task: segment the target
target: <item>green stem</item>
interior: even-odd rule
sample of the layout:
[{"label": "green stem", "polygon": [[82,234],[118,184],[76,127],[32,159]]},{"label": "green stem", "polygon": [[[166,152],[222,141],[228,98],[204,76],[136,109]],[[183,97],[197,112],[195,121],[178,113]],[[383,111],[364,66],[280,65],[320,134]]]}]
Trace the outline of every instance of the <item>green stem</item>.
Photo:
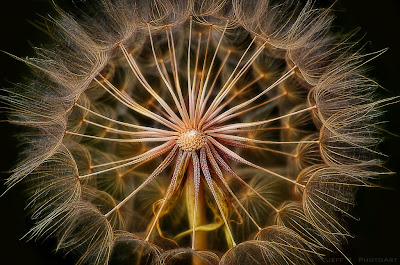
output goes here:
[{"label": "green stem", "polygon": [[[193,170],[193,165],[191,164],[188,171],[187,176],[186,185],[186,197],[187,211],[190,229],[193,227],[193,223],[195,217],[196,222],[196,228],[207,223],[206,214],[204,191],[203,185],[200,184],[198,196],[198,201],[196,213],[196,217],[192,216],[194,215],[195,199],[195,192]],[[195,250],[203,249],[207,249],[207,232],[201,231],[196,231],[194,246]]]}]

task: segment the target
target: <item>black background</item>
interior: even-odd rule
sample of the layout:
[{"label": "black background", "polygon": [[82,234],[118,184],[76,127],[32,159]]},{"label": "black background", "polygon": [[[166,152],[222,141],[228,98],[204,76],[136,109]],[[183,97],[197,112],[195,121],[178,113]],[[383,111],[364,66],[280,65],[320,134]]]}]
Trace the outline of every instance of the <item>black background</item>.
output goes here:
[{"label": "black background", "polygon": [[[400,176],[396,174],[381,180],[380,184],[390,189],[375,189],[361,190],[358,194],[358,202],[355,212],[361,221],[349,223],[355,238],[351,239],[345,249],[345,253],[352,259],[354,264],[400,264],[400,220],[398,212],[400,211]],[[370,52],[389,47],[388,51],[368,65],[372,67],[370,74],[385,88],[380,90],[383,97],[400,95],[400,47],[399,32],[400,0],[338,0],[334,8],[338,17],[335,23],[348,31],[361,26],[360,37],[365,33],[362,43],[367,43],[366,51]],[[28,242],[24,239],[19,240],[29,229],[30,225],[24,209],[25,205],[23,191],[17,188],[11,190],[0,198],[0,265],[26,264],[35,265],[57,264],[62,265],[73,264],[71,257],[54,253],[55,242],[51,240],[43,242]],[[39,45],[47,40],[46,35],[30,24],[29,21],[40,21],[40,15],[54,14],[50,1],[46,0],[0,0],[0,49],[21,57],[32,56],[31,43]],[[17,157],[16,141],[12,137],[12,128],[3,121],[0,125],[0,171],[9,170],[15,162]],[[12,82],[18,82],[29,70],[24,64],[13,59],[4,53],[0,53],[0,87],[10,87]],[[386,166],[394,172],[400,172],[400,137],[386,134],[381,150],[388,155]],[[385,119],[388,121],[386,129],[395,134],[400,135],[400,103],[386,107]],[[328,260],[327,264],[347,264],[340,255],[336,254]],[[381,263],[366,258],[397,258],[397,262],[389,262]],[[6,189],[0,184],[0,194]],[[6,178],[9,174],[2,174],[2,179]],[[5,119],[2,113],[0,119]]]}]

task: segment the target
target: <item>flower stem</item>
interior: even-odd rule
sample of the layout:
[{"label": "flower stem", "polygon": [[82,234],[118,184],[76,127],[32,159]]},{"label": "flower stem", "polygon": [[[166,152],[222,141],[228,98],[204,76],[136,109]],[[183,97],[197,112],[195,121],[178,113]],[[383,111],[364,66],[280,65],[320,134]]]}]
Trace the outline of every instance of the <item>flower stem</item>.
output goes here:
[{"label": "flower stem", "polygon": [[[193,170],[188,170],[187,176],[186,191],[186,197],[187,211],[190,229],[193,227],[193,222],[195,222],[195,226],[198,227],[207,223],[206,214],[204,195],[204,190],[203,185],[199,184],[198,197],[198,201],[196,206],[195,199],[195,194],[196,192],[195,187]],[[200,231],[195,231],[194,243],[192,241],[192,245],[195,250],[203,249],[207,249],[207,233]],[[192,169],[194,167],[191,165],[189,165],[188,169]],[[194,216],[195,207],[197,207],[196,212],[196,216]],[[193,235],[192,238],[193,241]]]}]

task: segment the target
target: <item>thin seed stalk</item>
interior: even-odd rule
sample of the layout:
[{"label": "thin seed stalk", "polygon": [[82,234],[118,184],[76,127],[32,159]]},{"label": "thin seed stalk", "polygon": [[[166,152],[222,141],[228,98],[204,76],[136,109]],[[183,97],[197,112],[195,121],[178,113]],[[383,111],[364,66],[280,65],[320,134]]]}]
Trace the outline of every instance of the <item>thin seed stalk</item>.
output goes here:
[{"label": "thin seed stalk", "polygon": [[[195,221],[197,227],[204,225],[207,223],[205,203],[204,189],[203,185],[199,184],[198,200],[196,212],[196,216],[194,218],[195,196],[195,187],[193,170],[188,170],[187,175],[187,185],[185,185],[185,192],[188,218],[189,222],[189,227],[192,228],[193,226],[193,222]],[[207,239],[207,232],[201,231],[195,231],[195,238],[193,244],[195,250],[206,249],[208,248]],[[196,264],[196,257],[193,261],[193,264]],[[193,165],[189,165],[189,169],[193,167]],[[192,241],[193,239],[193,232],[192,234]]]}]

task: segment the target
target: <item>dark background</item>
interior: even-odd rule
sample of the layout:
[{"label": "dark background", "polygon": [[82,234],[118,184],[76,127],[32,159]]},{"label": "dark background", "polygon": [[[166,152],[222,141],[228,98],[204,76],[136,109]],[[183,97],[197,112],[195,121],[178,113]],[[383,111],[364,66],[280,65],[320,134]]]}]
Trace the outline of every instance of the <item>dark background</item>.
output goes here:
[{"label": "dark background", "polygon": [[[389,47],[387,52],[369,64],[372,68],[370,74],[384,87],[379,92],[385,97],[400,95],[400,51],[399,28],[400,0],[338,0],[334,8],[338,18],[335,23],[348,31],[361,26],[360,35],[366,34],[361,43],[367,43],[366,51],[370,52]],[[382,264],[367,258],[397,258],[397,262],[387,262],[383,264],[400,264],[400,220],[398,212],[400,211],[400,178],[397,174],[381,180],[380,184],[390,189],[375,189],[361,190],[358,194],[358,203],[355,212],[361,221],[349,223],[355,238],[351,239],[345,249],[345,253],[352,259],[354,264]],[[71,257],[53,253],[55,243],[52,239],[44,242],[28,242],[24,239],[19,240],[30,228],[29,220],[24,211],[25,204],[22,191],[18,187],[11,190],[0,198],[0,265],[23,264],[38,265],[57,264],[61,265],[73,264]],[[39,45],[47,40],[46,35],[30,24],[29,21],[40,21],[40,15],[55,14],[49,0],[0,0],[0,49],[21,57],[32,56],[31,43]],[[5,123],[0,123],[0,171],[3,172],[10,169],[17,159],[16,141],[12,137],[12,128]],[[29,70],[24,64],[13,59],[4,53],[0,53],[0,87],[10,87],[12,82],[18,82]],[[386,134],[381,149],[386,155],[387,167],[394,172],[400,172],[400,137]],[[385,119],[388,121],[386,129],[395,134],[400,135],[400,103],[386,107]],[[328,260],[327,264],[347,264],[338,253]],[[0,194],[6,189],[0,184]],[[6,178],[9,174],[2,174],[2,179]],[[0,118],[4,120],[4,115],[0,114]]]}]

